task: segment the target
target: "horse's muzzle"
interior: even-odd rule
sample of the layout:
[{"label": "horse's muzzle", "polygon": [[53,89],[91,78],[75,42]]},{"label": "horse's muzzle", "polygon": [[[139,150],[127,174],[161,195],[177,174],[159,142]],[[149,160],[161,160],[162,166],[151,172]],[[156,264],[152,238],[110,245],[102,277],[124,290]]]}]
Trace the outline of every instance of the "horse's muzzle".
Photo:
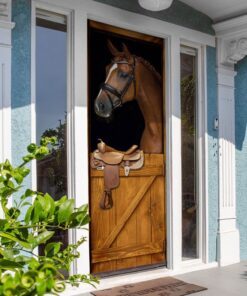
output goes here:
[{"label": "horse's muzzle", "polygon": [[111,104],[109,104],[108,100],[104,100],[100,98],[98,98],[95,100],[94,109],[95,113],[100,117],[104,118],[108,118],[111,117],[113,109],[112,108]]}]

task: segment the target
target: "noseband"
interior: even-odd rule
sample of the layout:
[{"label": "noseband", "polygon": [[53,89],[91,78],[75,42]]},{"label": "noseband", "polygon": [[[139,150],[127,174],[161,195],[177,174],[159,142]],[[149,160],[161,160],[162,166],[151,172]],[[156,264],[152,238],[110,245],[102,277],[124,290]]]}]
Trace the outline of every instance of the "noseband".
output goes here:
[{"label": "noseband", "polygon": [[[135,57],[134,60],[133,65],[128,63],[127,61],[123,61],[115,62],[117,64],[127,64],[132,66],[132,71],[129,73],[127,82],[123,89],[122,90],[118,90],[109,84],[107,83],[103,83],[101,86],[101,90],[104,90],[112,106],[112,109],[114,109],[123,105],[123,98],[126,93],[128,90],[132,82],[134,83],[134,89],[135,93],[134,96],[136,95],[135,78]],[[110,94],[114,94],[114,98],[112,98]]]}]

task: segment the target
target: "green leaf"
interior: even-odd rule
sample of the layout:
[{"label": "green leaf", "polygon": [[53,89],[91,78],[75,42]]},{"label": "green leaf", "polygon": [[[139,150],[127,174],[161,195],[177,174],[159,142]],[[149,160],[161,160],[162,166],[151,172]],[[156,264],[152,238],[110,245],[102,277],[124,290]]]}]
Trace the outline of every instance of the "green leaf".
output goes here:
[{"label": "green leaf", "polygon": [[15,186],[13,182],[9,180],[5,180],[7,181],[4,181],[4,185],[12,189],[15,189]]},{"label": "green leaf", "polygon": [[16,262],[11,260],[1,259],[0,260],[0,269],[4,269],[6,270],[11,269],[11,270],[15,268],[22,268],[24,264],[23,262]]},{"label": "green leaf", "polygon": [[26,240],[28,239],[29,232],[27,228],[19,228],[17,224],[18,234],[18,238],[20,238],[20,239],[25,241]]},{"label": "green leaf", "polygon": [[69,224],[70,228],[73,227],[82,226],[88,224],[90,221],[90,217],[89,219],[88,212],[86,211],[79,211],[81,212],[76,212],[71,214],[69,221],[70,222]]},{"label": "green leaf", "polygon": [[58,242],[50,242],[52,243],[48,243],[45,248],[45,255],[49,257],[52,257],[57,254],[60,250],[62,243]]},{"label": "green leaf", "polygon": [[88,212],[89,207],[88,204],[85,204],[81,206],[77,209],[79,213],[79,211],[82,212]]},{"label": "green leaf", "polygon": [[48,193],[47,193],[43,196],[38,195],[37,198],[40,203],[42,207],[44,212],[45,212],[46,216],[52,216],[54,212],[55,208],[55,204],[54,201]]},{"label": "green leaf", "polygon": [[12,167],[10,161],[7,159],[6,159],[3,165],[3,168],[6,169],[11,169]]},{"label": "green leaf", "polygon": [[55,205],[58,206],[59,206],[64,203],[64,202],[68,200],[67,196],[65,194],[64,196],[59,199],[60,200],[55,201]]},{"label": "green leaf", "polygon": [[40,265],[38,261],[34,258],[31,258],[29,264],[30,269],[35,270],[37,270],[38,269]]},{"label": "green leaf", "polygon": [[[17,256],[19,253],[19,251],[18,250],[14,250],[11,248],[6,248],[1,250],[0,249],[1,255],[2,255],[4,259],[11,260],[13,260],[16,254]],[[1,264],[0,266],[1,268]]]},{"label": "green leaf", "polygon": [[22,286],[27,289],[32,287],[35,283],[35,277],[36,273],[35,275],[31,270],[31,272],[29,271],[27,272],[26,273],[22,275],[21,282]]},{"label": "green leaf", "polygon": [[0,230],[4,230],[6,225],[8,222],[6,219],[0,219]]},{"label": "green leaf", "polygon": [[32,142],[29,146],[28,144],[27,151],[30,153],[32,153],[36,151],[37,147],[37,145],[33,143]]},{"label": "green leaf", "polygon": [[24,162],[28,162],[34,159],[36,157],[32,154],[29,154],[27,155],[22,158]]},{"label": "green leaf", "polygon": [[42,206],[38,200],[39,199],[36,199],[33,205],[33,212],[32,210],[31,220],[33,224],[37,223],[41,221],[44,221],[46,219],[47,215],[47,213],[43,211],[43,210]]},{"label": "green leaf", "polygon": [[38,279],[40,278],[36,279],[36,284],[37,294],[41,296],[45,294],[47,289],[46,280],[44,279]]},{"label": "green leaf", "polygon": [[60,293],[64,291],[66,287],[64,282],[60,281],[56,281],[54,285],[54,289],[55,291]]},{"label": "green leaf", "polygon": [[25,177],[30,173],[30,169],[29,169],[25,167],[20,167],[22,168],[18,168],[18,172],[24,177]]},{"label": "green leaf", "polygon": [[63,223],[69,220],[69,218],[71,215],[74,209],[74,199],[68,199],[70,200],[66,200],[63,204],[62,203],[58,211],[58,216],[57,216],[59,225],[60,224]]},{"label": "green leaf", "polygon": [[20,185],[23,181],[23,177],[20,173],[15,171],[15,172],[12,173],[13,178],[14,178],[18,185]]},{"label": "green leaf", "polygon": [[26,213],[24,220],[26,224],[29,224],[31,220],[31,215],[33,210],[33,206],[29,207]]},{"label": "green leaf", "polygon": [[40,159],[41,159],[45,156],[49,154],[49,152],[50,152],[48,148],[44,146],[40,146],[42,147],[39,147],[35,153],[35,158],[39,160]]},{"label": "green leaf", "polygon": [[30,189],[27,189],[25,192],[25,196],[28,197],[32,196],[36,194],[36,192]]},{"label": "green leaf", "polygon": [[52,237],[53,237],[53,236],[55,232],[53,231],[43,231],[45,232],[41,232],[38,236],[35,237],[36,243],[38,245],[39,245],[46,242],[48,240]]},{"label": "green leaf", "polygon": [[9,209],[7,213],[7,215],[13,219],[17,219],[18,218],[20,214],[20,210],[17,208],[13,207]]},{"label": "green leaf", "polygon": [[21,240],[12,235],[8,234],[9,233],[0,232],[0,237],[2,237],[17,243],[21,246],[27,249],[32,249],[32,246],[27,242]]}]

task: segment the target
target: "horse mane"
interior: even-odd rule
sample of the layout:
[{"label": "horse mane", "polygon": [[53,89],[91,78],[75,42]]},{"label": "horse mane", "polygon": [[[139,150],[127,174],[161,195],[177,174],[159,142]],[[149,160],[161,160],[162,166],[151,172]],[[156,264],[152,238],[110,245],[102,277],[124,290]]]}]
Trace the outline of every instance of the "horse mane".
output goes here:
[{"label": "horse mane", "polygon": [[[160,74],[159,74],[155,68],[150,62],[145,59],[141,57],[139,57],[135,55],[131,55],[131,57],[135,58],[136,60],[137,61],[141,63],[149,70],[154,74],[159,81],[160,83],[162,79],[162,78]],[[130,58],[126,56],[125,53],[121,52],[114,60],[117,61],[123,59],[129,60],[128,59]]]},{"label": "horse mane", "polygon": [[153,65],[148,61],[145,59],[141,57],[134,56],[138,62],[142,63],[143,65],[155,75],[157,79],[161,82],[162,77],[161,76],[157,71]]}]

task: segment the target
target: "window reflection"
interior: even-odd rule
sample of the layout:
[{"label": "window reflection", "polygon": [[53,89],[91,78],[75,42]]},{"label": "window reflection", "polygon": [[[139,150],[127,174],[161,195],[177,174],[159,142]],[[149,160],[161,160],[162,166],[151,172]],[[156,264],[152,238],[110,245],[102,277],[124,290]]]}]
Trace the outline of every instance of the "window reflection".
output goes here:
[{"label": "window reflection", "polygon": [[197,178],[196,157],[197,150],[196,143],[196,111],[197,107],[196,100],[196,77],[195,70],[196,56],[188,54],[181,53],[181,114],[182,136],[182,252],[183,260],[197,258],[197,197],[196,182]]},{"label": "window reflection", "polygon": [[[37,162],[37,190],[50,194],[55,200],[67,194],[67,142],[66,144],[67,127],[66,115],[67,109],[66,65],[67,55],[67,34],[63,26],[50,22],[39,20],[38,18],[36,29],[36,128],[37,142],[39,143],[41,136],[56,136],[58,139],[58,144],[53,150],[52,154]],[[68,235],[67,231],[57,231],[51,241],[63,242],[65,248],[68,243]],[[42,255],[43,249],[42,247],[38,250]]]}]

